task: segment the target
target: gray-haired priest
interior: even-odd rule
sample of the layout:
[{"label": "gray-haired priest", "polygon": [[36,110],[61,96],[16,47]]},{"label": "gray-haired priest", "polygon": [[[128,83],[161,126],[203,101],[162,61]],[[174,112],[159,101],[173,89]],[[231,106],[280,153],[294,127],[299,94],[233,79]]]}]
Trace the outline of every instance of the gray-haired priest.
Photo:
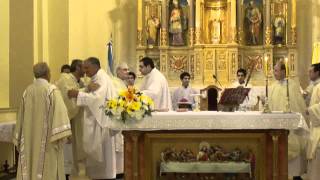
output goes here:
[{"label": "gray-haired priest", "polygon": [[83,123],[84,127],[83,132],[83,139],[84,149],[87,154],[86,171],[88,176],[93,179],[112,179],[116,177],[116,160],[114,136],[110,133],[111,131],[106,126],[106,117],[104,111],[105,100],[113,98],[116,96],[115,90],[111,78],[107,75],[105,71],[100,68],[100,62],[98,58],[90,57],[84,61],[84,70],[87,76],[91,78],[92,83],[98,84],[98,88],[94,91],[80,92],[77,90],[69,90],[67,95],[71,98],[77,98],[77,105],[84,107],[84,119]]},{"label": "gray-haired priest", "polygon": [[63,144],[66,138],[71,135],[71,128],[68,113],[59,90],[53,85],[49,83],[50,77],[50,71],[48,65],[45,63],[39,63],[33,66],[34,77],[36,78],[32,84],[28,86],[24,92],[18,115],[13,141],[19,152],[19,159],[17,177],[18,180],[27,179],[50,180],[65,179],[64,169]]}]

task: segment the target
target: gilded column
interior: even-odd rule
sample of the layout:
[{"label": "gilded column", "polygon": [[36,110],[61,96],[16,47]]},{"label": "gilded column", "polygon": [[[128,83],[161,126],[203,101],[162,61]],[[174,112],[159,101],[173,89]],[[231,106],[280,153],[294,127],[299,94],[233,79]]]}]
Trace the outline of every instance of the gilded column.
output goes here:
[{"label": "gilded column", "polygon": [[237,23],[238,27],[237,32],[238,39],[238,43],[241,44],[243,43],[243,18],[242,20],[243,16],[243,0],[237,0]]},{"label": "gilded column", "polygon": [[265,1],[266,5],[265,3],[266,11],[266,17],[265,15],[266,22],[265,37],[265,45],[271,45],[272,38],[271,35],[271,25],[270,21],[271,15],[270,10],[271,12],[270,4],[270,0],[267,0]]},{"label": "gilded column", "polygon": [[195,30],[195,37],[196,41],[195,42],[196,44],[200,44],[201,43],[200,39],[201,27],[201,0],[196,0],[196,16],[195,20],[196,18],[195,27],[196,25]]},{"label": "gilded column", "polygon": [[193,21],[194,17],[194,0],[190,0],[189,3],[189,12],[190,10],[189,15],[189,23],[190,27],[192,27],[193,29],[194,25],[194,19]]},{"label": "gilded column", "polygon": [[142,38],[143,24],[142,19],[143,21],[142,16],[142,9],[143,11],[142,4],[142,0],[137,0],[137,9],[138,7],[137,14],[137,42],[138,46],[142,46],[143,45]]},{"label": "gilded column", "polygon": [[297,40],[296,33],[296,0],[292,0],[291,5],[291,13],[292,11],[291,16],[291,39],[292,45],[295,45],[296,43],[296,38]]},{"label": "gilded column", "polygon": [[231,0],[231,37],[232,35],[231,39],[232,43],[236,43],[237,30],[236,27],[236,17],[237,19],[236,14],[236,0]]},{"label": "gilded column", "polygon": [[162,6],[161,10],[162,8],[162,14],[161,12],[162,16],[161,27],[165,29],[167,28],[167,21],[168,23],[167,18],[167,0],[162,0]]},{"label": "gilded column", "polygon": [[167,16],[167,0],[163,0],[162,3],[162,17],[161,24],[160,45],[163,46],[167,46],[167,35],[168,37],[167,28],[168,23]]},{"label": "gilded column", "polygon": [[190,1],[189,2],[189,8],[190,6],[189,11],[189,46],[193,46],[194,42],[194,1],[192,0]]}]

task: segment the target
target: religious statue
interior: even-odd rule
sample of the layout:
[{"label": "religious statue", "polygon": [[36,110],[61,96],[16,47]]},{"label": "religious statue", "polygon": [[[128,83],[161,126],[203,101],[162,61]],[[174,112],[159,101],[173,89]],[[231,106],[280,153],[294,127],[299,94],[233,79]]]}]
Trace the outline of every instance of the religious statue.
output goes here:
[{"label": "religious statue", "polygon": [[276,16],[273,23],[274,31],[274,43],[277,44],[282,44],[284,43],[285,29],[285,20],[283,16],[279,15],[280,16]]},{"label": "religious statue", "polygon": [[182,10],[182,27],[183,31],[187,30],[188,24],[189,11],[188,0],[180,0],[179,4]]},{"label": "religious statue", "polygon": [[153,13],[149,19],[148,17],[147,24],[147,43],[149,48],[151,48],[155,45],[157,45],[158,36],[160,25],[160,21],[158,17],[154,14]]},{"label": "religious statue", "polygon": [[249,28],[248,32],[247,41],[252,45],[258,45],[259,43],[259,39],[260,29],[262,21],[262,17],[261,13],[259,9],[255,4],[253,0],[251,0],[249,3],[248,7],[246,8],[246,12],[245,14],[246,20],[248,23]]},{"label": "religious statue", "polygon": [[221,35],[221,21],[220,21],[216,19],[209,21],[209,29],[210,35],[209,35],[211,43],[216,44],[220,43]]},{"label": "religious statue", "polygon": [[179,4],[179,0],[173,0],[172,3],[173,8],[172,9],[170,14],[169,25],[169,31],[172,36],[171,43],[174,46],[178,46],[185,45],[183,37],[183,32],[185,29],[185,27],[184,27],[186,23],[184,19],[183,12]]}]

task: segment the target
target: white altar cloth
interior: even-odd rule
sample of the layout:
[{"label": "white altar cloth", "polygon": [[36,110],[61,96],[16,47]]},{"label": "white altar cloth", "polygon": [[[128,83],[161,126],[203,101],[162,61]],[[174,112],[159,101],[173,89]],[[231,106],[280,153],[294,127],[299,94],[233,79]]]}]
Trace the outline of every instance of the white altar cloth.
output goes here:
[{"label": "white altar cloth", "polygon": [[156,112],[152,113],[152,117],[147,117],[139,121],[132,121],[128,120],[125,124],[121,121],[109,119],[108,122],[108,127],[115,130],[141,130],[145,131],[162,130],[194,130],[198,129],[217,130],[232,130],[277,129],[285,129],[289,130],[302,129],[309,131],[309,129],[303,117],[300,113],[284,113],[280,112],[264,113],[256,111],[246,112],[218,112],[212,111],[190,112]]},{"label": "white altar cloth", "polygon": [[251,175],[251,167],[250,163],[242,162],[166,162],[168,163],[161,162],[160,167],[160,177],[162,173],[171,173],[169,172],[178,173],[247,173]]}]

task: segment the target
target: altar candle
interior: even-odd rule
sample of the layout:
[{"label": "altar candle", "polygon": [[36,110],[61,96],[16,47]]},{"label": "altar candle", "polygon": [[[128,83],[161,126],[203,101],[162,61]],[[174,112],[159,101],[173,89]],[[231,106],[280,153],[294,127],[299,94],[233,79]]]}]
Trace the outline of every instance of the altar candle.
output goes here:
[{"label": "altar candle", "polygon": [[285,60],[285,64],[286,74],[287,79],[289,76],[289,68],[288,64],[289,66],[288,62],[288,58],[286,56]]},{"label": "altar candle", "polygon": [[286,87],[287,91],[287,97],[289,101],[289,78],[286,79],[287,83],[287,89]]},{"label": "altar candle", "polygon": [[266,76],[266,90],[265,88],[266,94],[267,99],[268,97],[268,76]]},{"label": "altar candle", "polygon": [[268,58],[269,57],[265,56],[264,61],[264,67],[266,78],[268,75]]}]

